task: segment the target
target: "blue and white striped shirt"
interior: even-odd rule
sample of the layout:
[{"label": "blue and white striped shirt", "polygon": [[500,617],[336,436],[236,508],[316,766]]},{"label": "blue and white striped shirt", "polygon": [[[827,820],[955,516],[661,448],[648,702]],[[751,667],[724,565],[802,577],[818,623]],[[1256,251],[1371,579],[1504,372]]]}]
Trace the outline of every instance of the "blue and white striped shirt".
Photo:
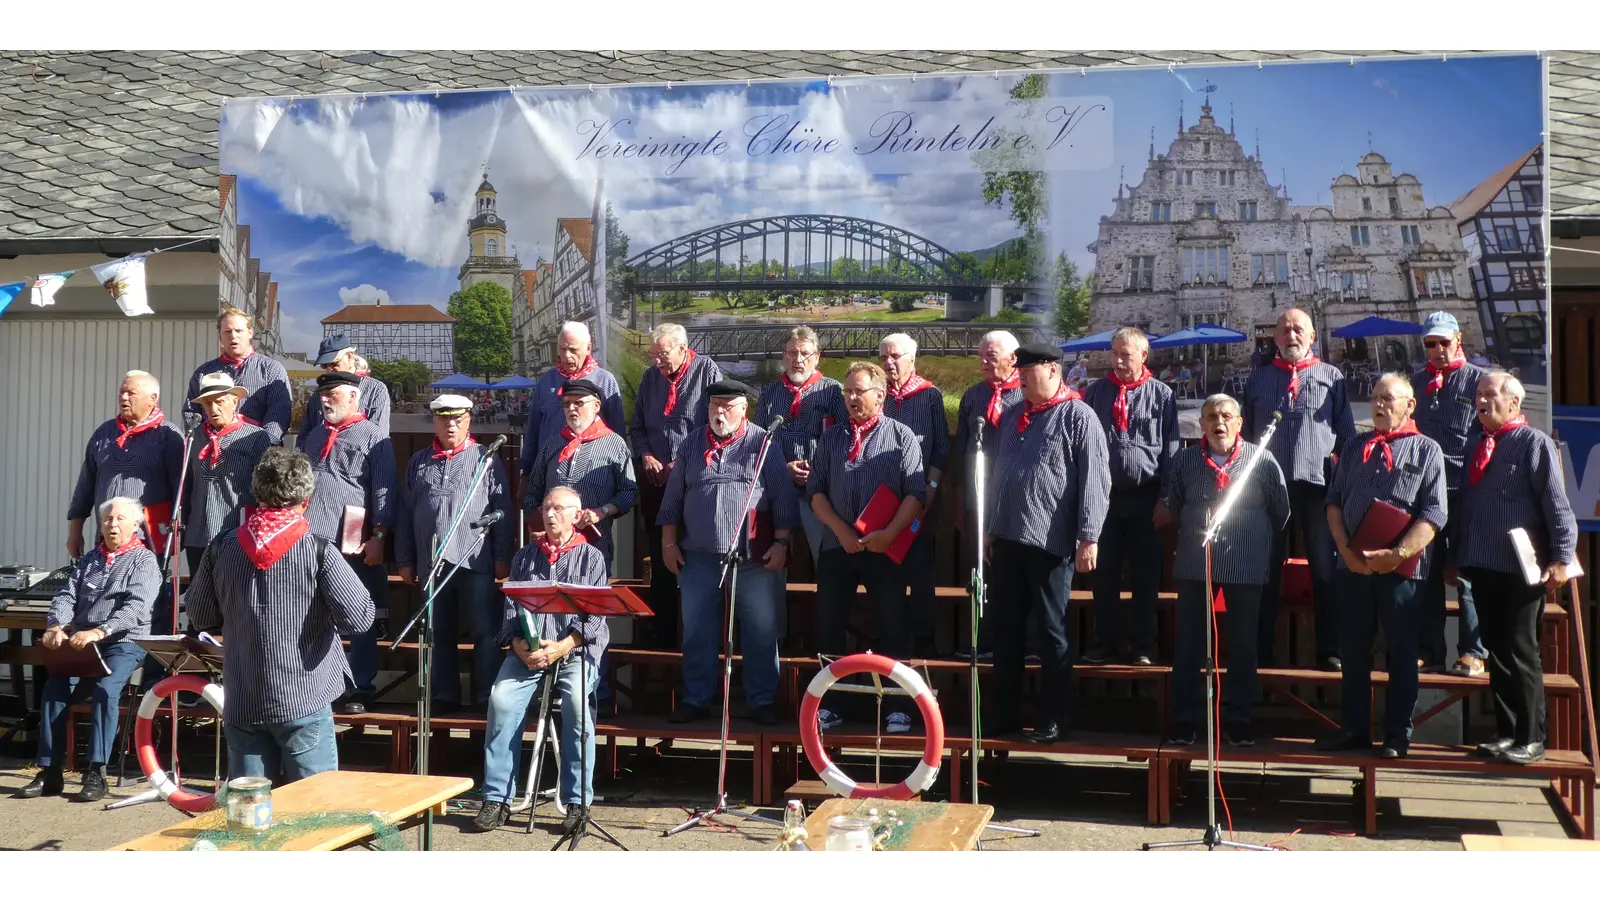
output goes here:
[{"label": "blue and white striped shirt", "polygon": [[1208,446],[1203,442],[1181,449],[1168,472],[1164,493],[1171,513],[1178,525],[1177,546],[1173,567],[1173,578],[1187,580],[1205,580],[1206,551],[1202,544],[1211,516],[1217,511],[1228,492],[1240,492],[1212,547],[1212,580],[1218,584],[1265,584],[1269,578],[1273,540],[1287,523],[1290,510],[1286,484],[1276,460],[1268,453],[1257,464],[1246,483],[1238,478],[1261,448],[1245,442],[1238,458],[1229,463],[1219,463],[1232,480],[1226,491],[1216,488],[1217,472],[1207,464]]},{"label": "blue and white striped shirt", "polygon": [[[384,437],[390,437],[391,400],[386,385],[381,381],[366,375],[360,377],[359,389],[360,397],[360,411],[366,415],[368,422],[375,426]],[[314,428],[322,422],[323,415],[319,394],[312,393],[298,433],[296,449],[309,453],[308,446]]]},{"label": "blue and white striped shirt", "polygon": [[522,507],[531,515],[535,513],[549,491],[560,485],[577,491],[583,509],[598,509],[609,503],[617,508],[617,513],[602,520],[597,527],[601,536],[599,547],[609,565],[614,560],[612,531],[615,520],[633,507],[638,489],[631,456],[621,434],[612,433],[580,445],[571,458],[564,462],[558,459],[567,442],[558,435],[542,444],[533,469],[526,481]]},{"label": "blue and white striped shirt", "polygon": [[201,460],[198,455],[210,445],[203,427],[195,432],[191,445],[188,479],[185,486],[183,546],[187,548],[203,548],[222,532],[239,526],[241,507],[254,504],[251,486],[254,468],[271,443],[269,431],[242,422],[238,429],[219,439],[220,458],[216,460]]},{"label": "blue and white striped shirt", "polygon": [[1120,391],[1118,385],[1110,377],[1098,379],[1086,389],[1083,399],[1094,411],[1102,427],[1106,443],[1112,488],[1118,492],[1161,483],[1181,445],[1176,402],[1170,387],[1153,377],[1138,387],[1128,391],[1128,429],[1125,433],[1116,426],[1113,408]]},{"label": "blue and white striped shirt", "polygon": [[[446,459],[436,459],[431,445],[412,455],[400,486],[395,522],[395,559],[398,567],[432,567],[434,538],[442,539],[464,504],[468,509],[447,546],[443,547],[442,557],[447,564],[462,563],[464,568],[481,573],[492,573],[494,563],[510,563],[515,527],[511,517],[509,486],[502,462],[492,457],[471,499],[465,496],[477,466],[487,448],[476,444]],[[469,524],[495,509],[506,515],[490,527],[489,533],[471,557],[464,558],[480,536]]]},{"label": "blue and white striped shirt", "polygon": [[182,461],[184,440],[181,432],[168,420],[158,427],[137,434],[127,439],[125,448],[118,448],[116,441],[120,434],[116,419],[110,419],[97,428],[88,441],[76,486],[70,498],[67,514],[68,520],[93,519],[99,505],[109,498],[121,496],[136,499],[146,507],[174,502]]},{"label": "blue and white striped shirt", "polygon": [[310,460],[315,477],[315,488],[305,514],[315,534],[338,543],[341,539],[345,507],[360,507],[366,511],[366,531],[380,526],[392,528],[395,518],[394,498],[396,476],[393,447],[388,436],[368,419],[340,432],[326,460],[320,455],[330,432],[320,420],[307,439],[305,451]]},{"label": "blue and white striped shirt", "polygon": [[773,452],[780,454],[783,462],[810,461],[814,455],[822,434],[827,426],[845,421],[848,417],[840,382],[824,377],[802,391],[799,415],[790,419],[791,395],[783,383],[787,376],[781,376],[777,381],[770,382],[761,390],[752,422],[766,430],[778,415],[787,419],[774,438]]},{"label": "blue and white striped shirt", "polygon": [[1284,414],[1269,448],[1289,481],[1318,485],[1326,484],[1325,467],[1327,458],[1355,434],[1355,426],[1344,377],[1336,367],[1323,362],[1299,372],[1299,388],[1293,403],[1287,398],[1290,373],[1270,364],[1258,367],[1249,375],[1243,405],[1243,437],[1255,444],[1277,411]]},{"label": "blue and white striped shirt", "polygon": [[1464,363],[1460,369],[1445,374],[1444,383],[1440,390],[1432,394],[1424,393],[1433,376],[1426,369],[1412,377],[1411,382],[1417,405],[1413,417],[1419,430],[1439,444],[1444,456],[1448,489],[1455,492],[1461,485],[1464,462],[1463,454],[1468,443],[1480,429],[1477,421],[1475,398],[1477,383],[1486,371]]},{"label": "blue and white striped shirt", "polygon": [[[985,475],[992,473],[998,438],[997,426],[990,425],[986,418],[989,404],[993,394],[993,386],[986,380],[981,380],[964,391],[958,406],[956,429],[950,452],[962,460],[965,485],[968,490],[976,489],[974,458],[977,451],[977,438],[979,433],[974,423],[982,416],[981,434],[985,458]],[[1003,390],[1001,396],[1001,416],[1023,400],[1020,386]]]},{"label": "blue and white striped shirt", "polygon": [[[1413,434],[1389,440],[1393,461],[1393,469],[1387,468],[1381,446],[1374,449],[1370,459],[1362,462],[1363,448],[1374,432],[1364,430],[1342,447],[1332,483],[1327,491],[1326,506],[1339,508],[1347,537],[1353,540],[1373,502],[1383,500],[1407,512],[1413,521],[1426,520],[1441,532],[1447,524],[1448,512],[1443,455],[1437,443],[1422,434]],[[1426,580],[1440,541],[1435,538],[1423,550],[1412,580]],[[1337,564],[1343,569],[1344,561],[1341,555]]]},{"label": "blue and white striped shirt", "polygon": [[[854,524],[880,486],[886,486],[898,497],[914,496],[921,499],[926,493],[925,474],[918,437],[906,426],[884,415],[865,437],[856,460],[848,459],[854,437],[848,420],[824,431],[813,460],[804,501],[809,504],[813,496],[824,495],[836,513],[848,524]],[[820,550],[838,549],[841,545],[831,529],[824,528]]]},{"label": "blue and white striped shirt", "polygon": [[185,596],[192,632],[221,630],[226,638],[223,671],[227,699],[223,714],[225,724],[243,726],[288,722],[322,709],[345,692],[351,673],[338,636],[363,634],[374,622],[375,606],[369,592],[334,545],[307,533],[266,571],[259,571],[241,548],[235,530],[229,530],[210,545]]},{"label": "blue and white striped shirt", "polygon": [[54,598],[46,618],[46,627],[63,626],[77,632],[99,627],[106,634],[105,643],[147,637],[151,632],[151,621],[154,604],[163,585],[159,562],[147,547],[138,547],[122,553],[107,567],[103,548],[97,546],[79,558],[61,589]]},{"label": "blue and white striped shirt", "polygon": [[[1452,512],[1452,553],[1456,567],[1478,567],[1500,572],[1521,574],[1521,567],[1507,532],[1520,526],[1528,531],[1541,567],[1556,563],[1570,564],[1575,557],[1577,526],[1560,471],[1558,448],[1550,436],[1528,425],[1500,435],[1481,481],[1473,486],[1464,477],[1459,495],[1459,509]],[[1467,450],[1466,459],[1472,459],[1482,438],[1481,428]]]},{"label": "blue and white striped shirt", "polygon": [[[679,545],[684,552],[724,553],[739,532],[746,493],[766,432],[755,425],[747,425],[745,433],[716,453],[710,466],[705,463],[706,429],[689,436],[680,447],[680,455],[668,478],[656,525],[680,525]],[[793,530],[800,526],[796,495],[775,445],[768,453],[751,501],[751,511],[771,513],[774,530]]]},{"label": "blue and white striped shirt", "polygon": [[206,361],[196,368],[189,381],[186,400],[190,401],[185,410],[187,415],[201,416],[204,412],[192,400],[198,394],[201,376],[216,372],[224,372],[232,378],[235,384],[247,388],[248,394],[239,405],[238,413],[260,427],[267,434],[270,445],[281,444],[292,417],[292,395],[286,370],[280,363],[257,350],[236,368],[217,358]]},{"label": "blue and white striped shirt", "polygon": [[[542,442],[553,440],[562,443],[559,433],[566,424],[558,392],[568,381],[556,368],[552,367],[539,376],[532,394],[519,463],[519,470],[524,473],[530,472]],[[617,380],[610,372],[601,367],[583,378],[598,386],[603,394],[598,418],[610,429],[620,435],[626,434],[621,393]]]},{"label": "blue and white striped shirt", "polygon": [[685,437],[706,426],[708,413],[707,387],[723,378],[719,368],[710,356],[698,353],[694,359],[686,362],[687,371],[682,372],[678,384],[676,401],[670,416],[663,413],[669,387],[665,377],[654,365],[644,371],[635,396],[632,419],[628,433],[635,457],[641,459],[648,453],[665,465],[672,464]]},{"label": "blue and white striped shirt", "polygon": [[1000,420],[994,484],[988,498],[987,527],[989,535],[1042,549],[1064,559],[1074,558],[1077,541],[1097,542],[1109,508],[1110,482],[1104,433],[1091,407],[1079,400],[1069,400],[1033,414],[1026,432],[1019,432],[1016,425],[1028,404],[1017,404]]},{"label": "blue and white striped shirt", "polygon": [[[512,561],[510,581],[548,582],[584,586],[603,586],[607,584],[607,559],[598,548],[587,543],[560,555],[553,567],[536,543],[520,549]],[[582,639],[569,656],[574,662],[589,652],[591,665],[603,654],[609,643],[609,628],[607,616],[589,616],[586,621],[577,614],[544,613],[535,615],[538,639],[557,641],[570,632]],[[515,637],[521,636],[518,620],[520,606],[509,597],[505,597],[504,620],[495,640],[501,646],[509,646]]]},{"label": "blue and white striped shirt", "polygon": [[941,391],[936,387],[931,385],[901,401],[886,395],[883,403],[882,414],[908,427],[917,436],[924,469],[944,471],[948,464],[950,432]]}]

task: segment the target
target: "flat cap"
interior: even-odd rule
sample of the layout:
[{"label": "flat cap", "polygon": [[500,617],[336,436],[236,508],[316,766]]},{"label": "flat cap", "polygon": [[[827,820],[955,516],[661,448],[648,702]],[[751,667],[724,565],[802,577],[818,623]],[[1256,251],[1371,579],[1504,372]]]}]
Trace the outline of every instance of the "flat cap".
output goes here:
[{"label": "flat cap", "polygon": [[1062,351],[1056,346],[1045,343],[1032,343],[1019,347],[1016,353],[1016,367],[1027,367],[1052,362],[1060,363],[1063,358]]},{"label": "flat cap", "polygon": [[757,392],[747,384],[734,379],[722,379],[707,387],[707,396],[712,397],[733,397],[742,396],[753,397],[757,396]]},{"label": "flat cap", "polygon": [[355,388],[360,388],[360,377],[352,373],[340,371],[331,371],[319,375],[316,380],[316,387],[318,392],[344,386]]}]

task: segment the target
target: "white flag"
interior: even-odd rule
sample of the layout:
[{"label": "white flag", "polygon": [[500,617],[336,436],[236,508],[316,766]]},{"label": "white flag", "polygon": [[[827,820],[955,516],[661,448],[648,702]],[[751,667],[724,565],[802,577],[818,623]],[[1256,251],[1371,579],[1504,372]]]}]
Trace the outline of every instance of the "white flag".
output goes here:
[{"label": "white flag", "polygon": [[35,278],[31,284],[30,303],[35,306],[44,307],[54,305],[54,296],[67,279],[71,277],[72,272],[41,275]]},{"label": "white flag", "polygon": [[126,316],[133,316],[153,314],[154,310],[148,305],[145,274],[145,256],[135,255],[92,267],[95,276],[111,295]]}]

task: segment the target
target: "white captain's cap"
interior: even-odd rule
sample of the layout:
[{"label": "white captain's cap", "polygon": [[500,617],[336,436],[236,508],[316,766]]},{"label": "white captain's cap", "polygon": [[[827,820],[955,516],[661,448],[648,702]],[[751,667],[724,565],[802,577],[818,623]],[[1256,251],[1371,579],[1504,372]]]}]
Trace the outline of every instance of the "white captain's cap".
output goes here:
[{"label": "white captain's cap", "polygon": [[470,412],[474,404],[466,397],[454,394],[445,394],[437,397],[429,403],[429,407],[434,415],[451,417]]}]

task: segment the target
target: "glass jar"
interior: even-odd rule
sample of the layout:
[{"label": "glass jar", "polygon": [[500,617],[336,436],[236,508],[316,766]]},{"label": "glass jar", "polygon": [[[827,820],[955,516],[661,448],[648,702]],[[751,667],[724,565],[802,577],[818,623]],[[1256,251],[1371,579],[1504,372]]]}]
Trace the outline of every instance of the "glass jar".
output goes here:
[{"label": "glass jar", "polygon": [[253,833],[264,832],[270,828],[272,819],[271,781],[262,777],[248,776],[234,779],[227,784],[227,826],[230,831]]},{"label": "glass jar", "polygon": [[846,816],[837,816],[830,819],[826,844],[826,851],[870,851],[872,847],[871,822],[866,819]]}]

